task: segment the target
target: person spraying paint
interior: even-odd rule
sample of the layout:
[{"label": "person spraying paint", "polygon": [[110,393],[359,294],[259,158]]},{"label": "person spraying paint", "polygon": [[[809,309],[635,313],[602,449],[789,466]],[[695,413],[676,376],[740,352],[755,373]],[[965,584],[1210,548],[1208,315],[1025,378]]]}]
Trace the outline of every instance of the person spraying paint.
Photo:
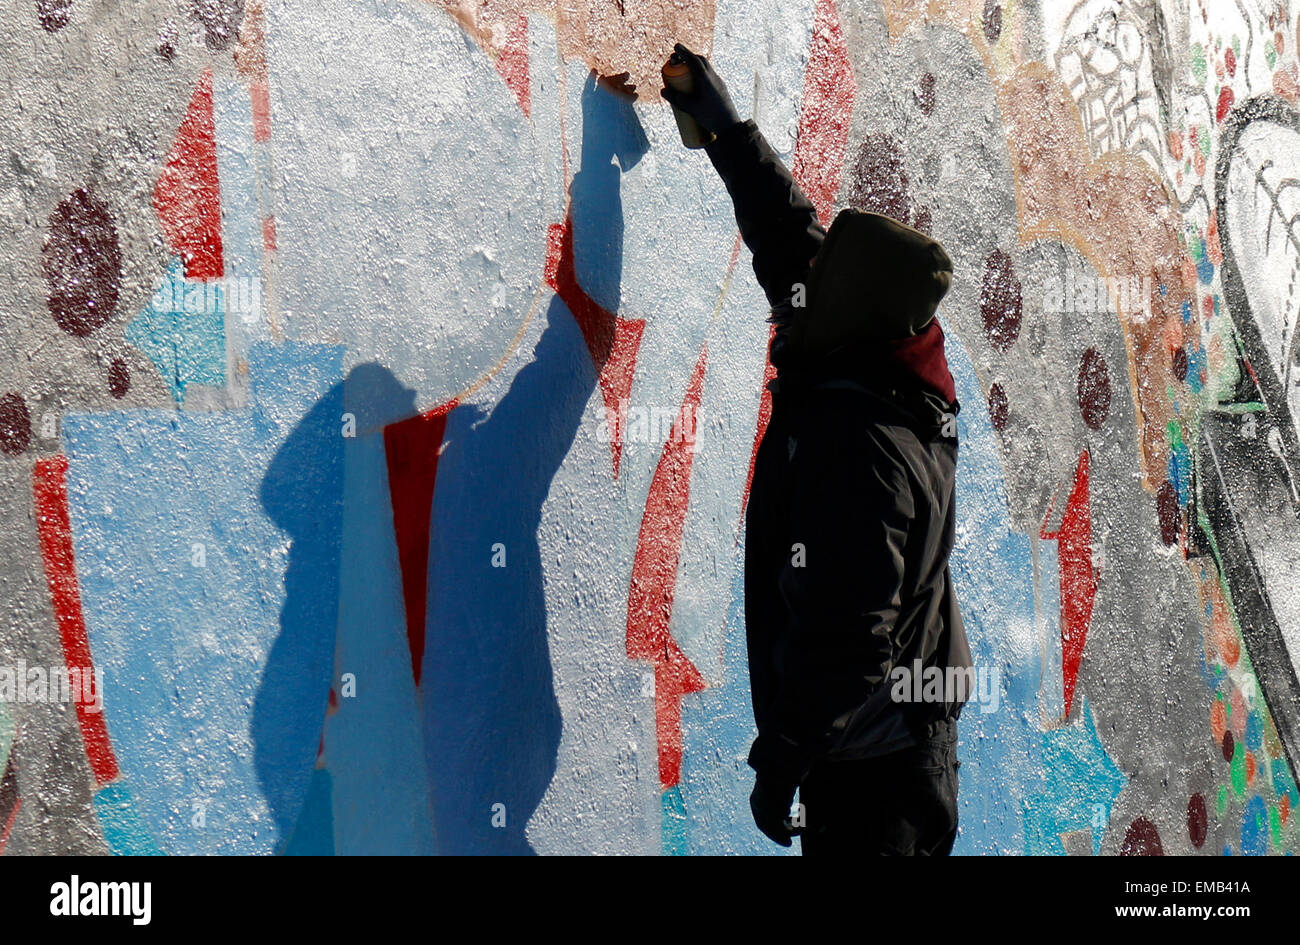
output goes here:
[{"label": "person spraying paint", "polygon": [[700,129],[687,145],[698,142],[723,180],[760,284],[771,306],[772,412],[756,456],[746,520],[745,619],[753,708],[758,733],[747,759],[757,776],[749,804],[757,826],[770,840],[787,847],[800,835],[803,853],[948,854],[957,832],[957,719],[973,688],[974,671],[948,563],[955,536],[956,417],[960,409],[936,311],[951,282],[952,262],[938,241],[887,216],[846,207],[828,229],[752,119],[742,120],[725,85],[708,60],[677,43],[671,66],[686,67],[689,77],[666,74],[662,97]]}]

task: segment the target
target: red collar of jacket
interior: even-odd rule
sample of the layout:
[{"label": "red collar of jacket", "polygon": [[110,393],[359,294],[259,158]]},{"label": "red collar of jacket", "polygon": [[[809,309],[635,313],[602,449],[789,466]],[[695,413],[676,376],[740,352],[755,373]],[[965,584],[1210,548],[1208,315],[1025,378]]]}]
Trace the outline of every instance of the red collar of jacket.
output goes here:
[{"label": "red collar of jacket", "polygon": [[945,349],[945,334],[936,316],[920,333],[900,339],[885,341],[880,355],[900,370],[915,377],[950,403],[956,399],[955,384],[948,366]]}]

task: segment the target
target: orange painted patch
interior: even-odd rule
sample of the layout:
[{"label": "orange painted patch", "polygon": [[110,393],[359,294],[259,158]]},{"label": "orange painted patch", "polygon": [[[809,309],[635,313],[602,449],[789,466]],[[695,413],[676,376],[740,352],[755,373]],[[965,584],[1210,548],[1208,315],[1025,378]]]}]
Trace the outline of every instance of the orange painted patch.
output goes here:
[{"label": "orange painted patch", "polygon": [[1216,744],[1221,744],[1226,730],[1226,721],[1224,705],[1221,700],[1216,699],[1211,705],[1210,716],[1210,722],[1212,734]]}]

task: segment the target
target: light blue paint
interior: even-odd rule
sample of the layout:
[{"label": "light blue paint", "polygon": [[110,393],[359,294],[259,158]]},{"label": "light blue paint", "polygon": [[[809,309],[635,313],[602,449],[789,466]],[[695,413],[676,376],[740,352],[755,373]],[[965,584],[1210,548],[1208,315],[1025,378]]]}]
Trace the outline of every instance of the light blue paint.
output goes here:
[{"label": "light blue paint", "polygon": [[1041,793],[1025,799],[1025,854],[1030,855],[1064,855],[1066,851],[1061,839],[1063,833],[1084,830],[1090,831],[1094,855],[1100,855],[1102,841],[1114,801],[1128,782],[1110,758],[1100,740],[1090,707],[1085,698],[1080,713],[1082,721],[1042,733],[1041,765],[1045,783]]},{"label": "light blue paint", "polygon": [[1188,366],[1186,379],[1193,393],[1199,393],[1204,386],[1208,370],[1207,355],[1206,349],[1197,342],[1188,342]]},{"label": "light blue paint", "polygon": [[[958,415],[959,457],[957,471],[958,538],[950,560],[966,632],[976,667],[1000,672],[1001,691],[996,711],[982,712],[979,704],[967,704],[959,723],[959,833],[953,854],[1013,854],[1023,845],[1024,829],[1020,820],[1024,798],[1034,796],[1042,787],[1039,738],[1041,716],[1059,713],[1059,584],[1055,544],[1011,531],[1001,453],[967,349],[954,334],[947,334],[946,353],[963,409]],[[1035,613],[1031,542],[1038,541],[1040,613]],[[1040,703],[1040,684],[1045,683],[1038,635],[1050,641],[1044,695],[1052,704]]]},{"label": "light blue paint", "polygon": [[224,284],[186,279],[181,259],[174,256],[157,292],[125,330],[125,338],[147,355],[157,368],[177,404],[184,405],[186,387],[192,384],[223,385],[225,380]]},{"label": "light blue paint", "polygon": [[684,747],[680,791],[687,818],[685,844],[689,855],[798,854],[798,846],[787,849],[774,844],[757,830],[747,801],[754,784],[754,772],[747,764],[748,751],[756,734],[753,720],[746,649],[743,598],[743,546],[733,547],[725,642],[724,677],[722,684],[683,699],[682,721]]},{"label": "light blue paint", "polygon": [[679,784],[664,790],[661,794],[662,809],[661,814],[662,854],[670,856],[684,856],[688,854],[688,840],[687,836],[688,824],[687,813]]},{"label": "light blue paint", "polygon": [[[136,811],[161,850],[173,854],[249,854],[275,851],[296,823],[313,774],[334,654],[341,463],[341,348],[290,344],[253,347],[251,407],[214,415],[152,410],[65,417],[62,430],[69,460],[68,491],[82,597],[92,654],[104,673],[106,721],[125,780],[137,787]],[[203,806],[206,828],[191,826],[196,804]],[[205,556],[202,568],[194,565],[198,545]]]},{"label": "light blue paint", "polygon": [[106,842],[112,855],[153,856],[161,853],[138,816],[132,796],[124,782],[117,781],[98,790],[93,796],[93,806]]},{"label": "light blue paint", "polygon": [[15,727],[13,719],[4,702],[0,702],[0,777],[3,777],[6,770],[15,735]]},{"label": "light blue paint", "polygon": [[1242,814],[1242,833],[1241,854],[1249,856],[1264,856],[1268,849],[1268,821],[1264,800],[1258,795],[1252,795],[1248,801]]}]

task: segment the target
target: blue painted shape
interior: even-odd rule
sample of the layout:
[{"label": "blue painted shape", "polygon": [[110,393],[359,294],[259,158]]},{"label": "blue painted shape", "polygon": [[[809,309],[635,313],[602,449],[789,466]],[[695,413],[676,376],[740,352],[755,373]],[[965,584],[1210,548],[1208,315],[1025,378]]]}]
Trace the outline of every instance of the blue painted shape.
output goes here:
[{"label": "blue painted shape", "polygon": [[[337,610],[342,456],[342,348],[290,344],[253,346],[249,408],[214,414],[148,410],[64,418],[71,517],[87,628],[96,665],[104,669],[105,711],[124,779],[136,786],[135,808],[160,849],[171,854],[250,854],[278,850],[297,821],[314,770],[332,670]],[[206,829],[191,826],[194,803],[206,804]]]},{"label": "blue painted shape", "polygon": [[16,728],[12,716],[8,711],[4,702],[0,700],[0,778],[6,770],[15,735]]},{"label": "blue painted shape", "polygon": [[158,291],[126,328],[124,337],[154,362],[177,404],[184,404],[186,387],[194,383],[220,386],[225,384],[224,286],[221,282],[186,279],[181,258],[173,257]]},{"label": "blue painted shape", "polygon": [[1206,349],[1198,343],[1192,343],[1188,344],[1188,358],[1187,381],[1194,393],[1199,393],[1205,384],[1206,373],[1208,369]]},{"label": "blue painted shape", "polygon": [[1258,795],[1253,795],[1248,801],[1242,814],[1242,835],[1241,854],[1251,856],[1262,856],[1267,853],[1268,841],[1268,823],[1267,814],[1263,799]]},{"label": "blue painted shape", "polygon": [[131,794],[125,783],[118,781],[107,785],[95,792],[93,799],[93,807],[111,855],[150,856],[162,855],[137,813]]},{"label": "blue painted shape", "polygon": [[325,762],[332,778],[334,838],[339,855],[427,855],[435,852],[429,777],[424,752],[420,695],[415,686],[406,628],[401,579],[389,492],[383,426],[416,414],[415,395],[384,368],[368,363],[350,371],[344,386],[345,409],[356,418],[358,436],[345,440],[345,494],[343,511],[342,558],[335,679],[351,673],[357,690],[353,698],[339,692],[338,707],[324,722]]},{"label": "blue painted shape", "polygon": [[1191,484],[1191,459],[1185,440],[1181,440],[1171,446],[1168,462],[1168,476],[1176,491],[1177,500],[1180,506],[1184,505],[1189,501]]},{"label": "blue painted shape", "polygon": [[748,801],[754,782],[754,773],[745,760],[756,733],[752,712],[745,635],[743,595],[743,545],[736,545],[732,554],[732,576],[725,642],[723,684],[684,698],[682,707],[683,751],[680,791],[686,813],[685,847],[689,855],[797,855],[798,845],[785,849],[767,839],[754,825]]},{"label": "blue painted shape", "polygon": [[1209,259],[1205,247],[1205,242],[1201,239],[1199,257],[1196,266],[1198,277],[1201,283],[1208,286],[1212,283],[1216,266]]},{"label": "blue painted shape", "polygon": [[[953,333],[945,340],[949,364],[963,408],[957,417],[960,444],[957,477],[958,536],[950,561],[964,625],[977,671],[997,671],[1000,688],[997,703],[970,703],[959,721],[959,834],[954,846],[955,855],[1018,853],[1023,843],[1022,808],[1024,799],[1040,792],[1042,784],[1040,718],[1060,715],[1063,705],[1059,647],[1059,575],[1056,543],[1012,531],[1001,454],[969,352]],[[1036,614],[1032,550],[1037,542],[1039,570],[1039,612]],[[1042,665],[1040,635],[1048,638],[1049,664]]]},{"label": "blue painted shape", "polygon": [[661,792],[661,824],[662,854],[673,856],[683,856],[688,854],[687,829],[687,814],[683,797],[679,785],[675,785]]},{"label": "blue painted shape", "polygon": [[1248,711],[1245,729],[1245,740],[1247,748],[1258,753],[1262,745],[1262,721],[1259,711]]},{"label": "blue painted shape", "polygon": [[1045,783],[1042,793],[1024,800],[1026,840],[1024,852],[1029,855],[1064,855],[1066,851],[1061,839],[1063,833],[1088,829],[1091,835],[1094,855],[1100,855],[1101,845],[1114,801],[1128,781],[1112,761],[1100,740],[1090,707],[1085,699],[1081,709],[1082,722],[1042,732],[1042,761]]},{"label": "blue painted shape", "polygon": [[1300,802],[1300,795],[1297,791],[1296,786],[1290,775],[1285,759],[1269,759],[1274,793],[1280,798],[1284,794],[1288,796],[1290,804],[1293,808]]},{"label": "blue painted shape", "polygon": [[313,774],[300,817],[283,852],[287,856],[331,856],[335,854],[331,776],[325,768],[317,768]]}]

